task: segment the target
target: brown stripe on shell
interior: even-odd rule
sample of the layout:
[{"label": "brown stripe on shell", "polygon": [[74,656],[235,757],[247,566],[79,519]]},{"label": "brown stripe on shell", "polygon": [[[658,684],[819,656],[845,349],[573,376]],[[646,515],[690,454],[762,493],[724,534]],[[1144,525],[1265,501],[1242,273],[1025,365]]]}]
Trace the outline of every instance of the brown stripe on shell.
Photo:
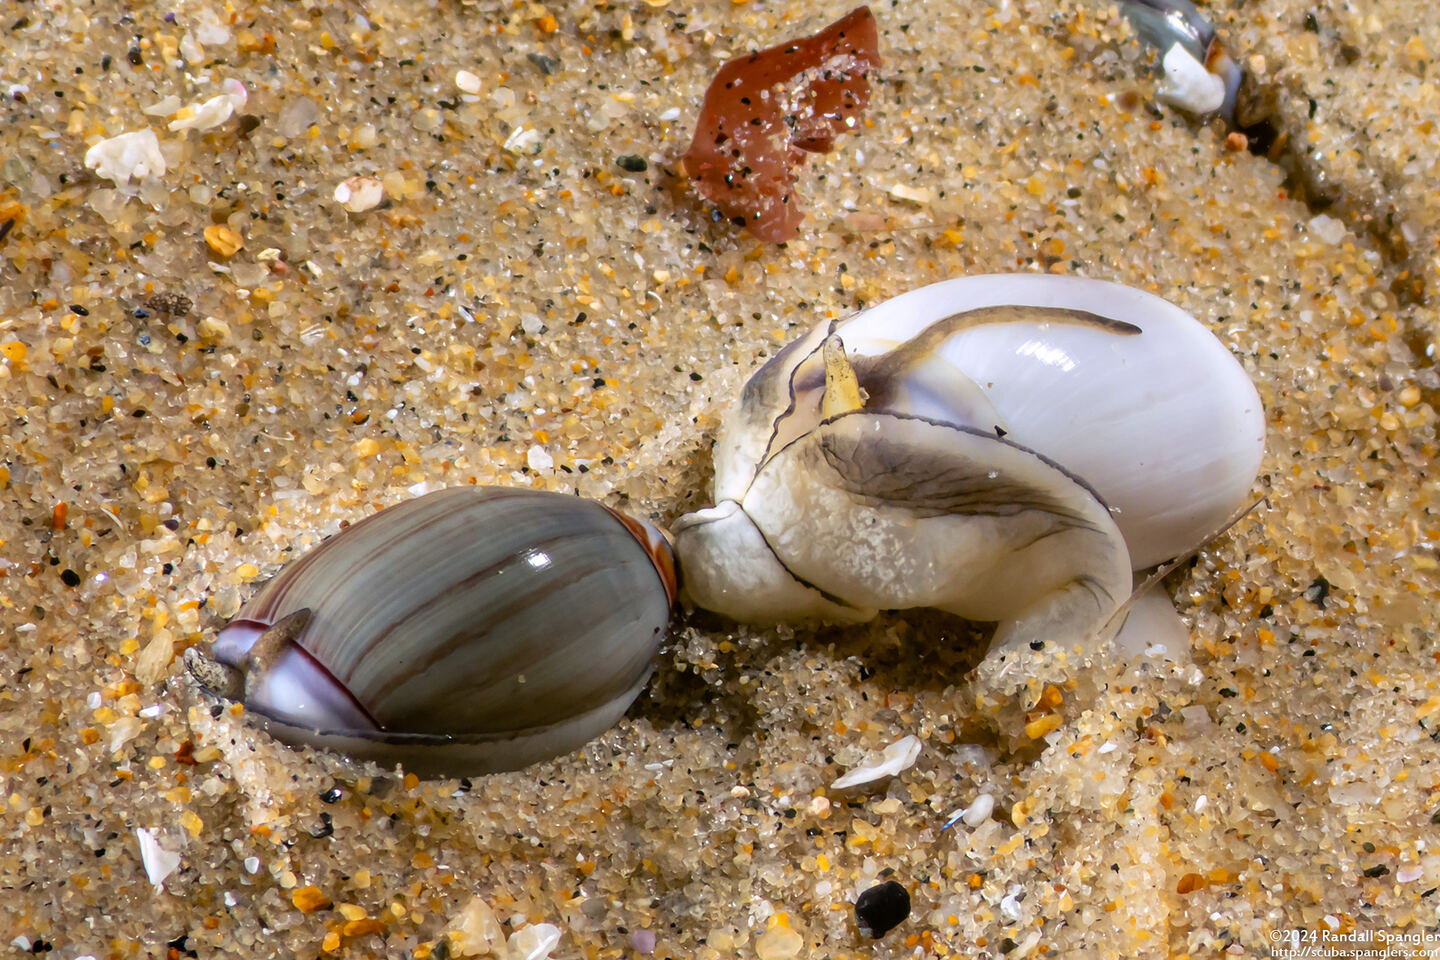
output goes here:
[{"label": "brown stripe on shell", "polygon": [[614,517],[620,521],[642,546],[650,557],[665,589],[671,604],[675,604],[678,594],[678,582],[673,545],[668,534],[660,528],[646,524],[612,508],[606,507]]},{"label": "brown stripe on shell", "polygon": [[938,350],[944,341],[965,330],[988,325],[1019,323],[1049,323],[1084,326],[1117,336],[1134,336],[1142,333],[1142,329],[1133,324],[1086,311],[1069,308],[1014,305],[996,305],[958,312],[938,320],[913,337],[885,353],[873,356],[855,356],[850,359],[861,384],[877,405],[883,406],[891,384],[898,383],[907,370]]}]

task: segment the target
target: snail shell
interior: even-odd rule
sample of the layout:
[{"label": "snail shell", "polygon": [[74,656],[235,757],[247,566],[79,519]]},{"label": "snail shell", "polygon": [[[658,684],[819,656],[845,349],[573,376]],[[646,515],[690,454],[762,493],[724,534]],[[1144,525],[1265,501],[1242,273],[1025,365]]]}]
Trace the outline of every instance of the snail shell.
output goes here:
[{"label": "snail shell", "polygon": [[681,518],[674,531],[685,591],[694,603],[743,621],[810,618],[860,622],[882,609],[934,606],[972,619],[1000,621],[991,657],[1061,636],[1093,635],[1115,615],[1130,593],[1132,573],[1195,548],[1219,530],[1247,496],[1263,453],[1264,413],[1254,386],[1226,348],[1187,312],[1144,292],[1096,280],[1030,274],[968,277],[925,286],[839,321],[823,323],[782,350],[754,375],[723,422],[715,450],[715,506]]},{"label": "snail shell", "polygon": [[209,660],[191,652],[190,669],[209,691],[242,701],[282,741],[328,748],[422,774],[466,775],[512,769],[574,749],[616,722],[646,682],[667,623],[676,587],[670,546],[658,531],[593,502],[550,492],[456,486],[390,507],[341,531],[271,579],[218,635]]}]

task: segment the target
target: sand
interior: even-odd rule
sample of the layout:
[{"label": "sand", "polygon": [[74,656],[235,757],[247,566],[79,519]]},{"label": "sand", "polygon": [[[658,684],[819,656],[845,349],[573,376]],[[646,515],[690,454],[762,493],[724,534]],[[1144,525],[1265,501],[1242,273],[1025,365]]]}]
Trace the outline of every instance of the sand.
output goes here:
[{"label": "sand", "polygon": [[[816,30],[847,8],[775,2],[475,3],[50,3],[15,4],[0,27],[0,340],[0,944],[59,957],[438,957],[482,950],[499,935],[562,957],[1280,956],[1287,945],[1433,956],[1440,864],[1436,614],[1435,365],[1440,16],[1431,5],[1363,2],[1328,11],[1280,0],[1206,6],[1232,52],[1276,97],[1275,126],[1293,146],[1268,155],[1157,100],[1154,61],[1115,8],[1063,2],[876,6],[884,63],[862,123],[801,173],[805,224],[784,247],[756,242],[673,178],[707,81],[729,56]],[[663,524],[706,503],[716,423],[754,368],[813,324],[937,279],[1002,270],[1080,274],[1144,288],[1195,313],[1252,375],[1267,408],[1268,450],[1255,491],[1267,501],[1164,583],[1190,628],[1189,646],[1122,657],[1072,679],[1058,726],[1019,746],[1001,737],[968,680],[984,633],[937,614],[895,614],[857,628],[743,628],[705,612],[679,611],[652,681],[623,722],[576,754],[492,778],[427,780],[282,746],[195,689],[179,662],[285,562],[353,520],[431,488],[474,482],[576,492]],[[94,143],[151,130],[165,170],[125,185],[86,168]],[[860,936],[852,910],[857,893],[887,878],[908,888],[912,916],[878,942]],[[913,767],[865,789],[831,790],[840,775],[907,735],[922,745]]]}]

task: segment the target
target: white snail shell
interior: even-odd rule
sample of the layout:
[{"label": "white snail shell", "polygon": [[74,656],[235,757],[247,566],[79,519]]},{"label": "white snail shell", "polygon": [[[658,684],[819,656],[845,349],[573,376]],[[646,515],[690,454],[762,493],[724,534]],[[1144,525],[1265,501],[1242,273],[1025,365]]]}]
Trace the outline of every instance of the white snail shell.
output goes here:
[{"label": "white snail shell", "polygon": [[191,650],[186,664],[210,692],[242,700],[273,734],[287,743],[326,747],[387,765],[399,762],[415,773],[458,776],[512,769],[576,748],[618,720],[646,682],[667,623],[676,585],[670,547],[658,530],[590,501],[554,493],[470,486],[445,489],[390,507],[341,531],[279,572],[218,635],[209,659]]},{"label": "white snail shell", "polygon": [[[967,277],[929,285],[816,329],[783,349],[753,376],[722,425],[715,449],[714,507],[682,517],[674,531],[684,590],[695,604],[743,621],[801,619],[864,621],[880,610],[927,606],[1001,624],[991,654],[1104,625],[1130,594],[1131,572],[1190,551],[1216,532],[1246,499],[1264,451],[1264,417],[1257,391],[1229,351],[1187,312],[1143,291],[1090,279],[1026,274]],[[828,411],[825,342],[837,335],[860,386],[863,403]]]}]

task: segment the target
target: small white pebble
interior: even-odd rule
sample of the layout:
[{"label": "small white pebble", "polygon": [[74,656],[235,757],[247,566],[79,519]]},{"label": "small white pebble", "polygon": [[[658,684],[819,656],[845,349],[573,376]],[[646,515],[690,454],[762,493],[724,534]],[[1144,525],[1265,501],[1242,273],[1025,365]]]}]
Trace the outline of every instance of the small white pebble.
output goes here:
[{"label": "small white pebble", "polygon": [[962,822],[971,827],[978,827],[991,817],[995,806],[995,797],[988,793],[982,793],[972,803],[961,816]]},{"label": "small white pebble", "polygon": [[553,468],[554,464],[553,458],[542,446],[535,444],[528,449],[526,456],[527,465],[533,470],[538,472],[547,471]]},{"label": "small white pebble", "polygon": [[109,750],[113,753],[122,749],[143,731],[145,725],[138,717],[120,717],[110,727],[110,739]]},{"label": "small white pebble", "polygon": [[243,865],[246,872],[253,875],[257,873],[260,868],[260,861],[258,857],[250,856],[243,861]]},{"label": "small white pebble", "polygon": [[829,811],[831,804],[828,798],[821,796],[817,796],[812,799],[807,808],[807,812],[812,816],[819,816],[823,815]]},{"label": "small white pebble", "polygon": [[1328,245],[1335,245],[1341,242],[1345,235],[1345,225],[1339,220],[1325,214],[1319,214],[1309,220],[1307,225],[1310,233],[1318,240]]},{"label": "small white pebble", "polygon": [[335,188],[334,199],[352,213],[359,213],[376,207],[384,197],[384,190],[382,182],[378,178],[358,176],[343,181]]},{"label": "small white pebble", "polygon": [[167,169],[157,136],[152,129],[147,129],[122,134],[97,142],[88,149],[84,158],[85,166],[95,171],[97,175],[113,181],[119,186],[128,185],[132,179],[142,179],[148,176],[163,176]]},{"label": "small white pebble", "polygon": [[918,188],[898,183],[891,186],[888,191],[891,196],[898,199],[918,204],[926,204],[934,200],[934,194],[930,189],[922,187]]},{"label": "small white pebble", "polygon": [[1195,704],[1181,708],[1180,712],[1184,720],[1185,725],[1193,729],[1198,729],[1210,726],[1213,722],[1205,706],[1201,704]]},{"label": "small white pebble", "polygon": [[462,69],[456,72],[454,80],[457,88],[465,93],[472,94],[478,94],[481,89],[481,82],[479,77],[470,71]]},{"label": "small white pebble", "polygon": [[1116,744],[1112,741],[1107,741],[1098,748],[1097,753],[1099,755],[1106,755],[1115,752],[1118,748]]},{"label": "small white pebble", "polygon": [[1196,800],[1194,804],[1194,809],[1197,813],[1202,812],[1209,807],[1209,801],[1207,796],[1202,794]]},{"label": "small white pebble", "polygon": [[1423,874],[1423,870],[1416,865],[1397,869],[1396,876],[1397,883],[1410,883],[1420,878]]},{"label": "small white pebble", "polygon": [[139,711],[139,716],[149,719],[152,719],[161,715],[165,709],[164,705],[160,704],[154,704],[144,708]]},{"label": "small white pebble", "polygon": [[222,45],[229,43],[233,38],[233,34],[228,26],[219,21],[218,16],[208,9],[202,8],[199,13],[199,21],[195,29],[197,40],[203,44]]},{"label": "small white pebble", "polygon": [[198,64],[204,60],[205,54],[203,46],[192,33],[187,32],[182,38],[179,45],[179,51],[183,59],[189,64]]},{"label": "small white pebble", "polygon": [[681,110],[677,107],[672,107],[659,114],[658,119],[664,122],[668,122],[676,120],[681,116]]}]

